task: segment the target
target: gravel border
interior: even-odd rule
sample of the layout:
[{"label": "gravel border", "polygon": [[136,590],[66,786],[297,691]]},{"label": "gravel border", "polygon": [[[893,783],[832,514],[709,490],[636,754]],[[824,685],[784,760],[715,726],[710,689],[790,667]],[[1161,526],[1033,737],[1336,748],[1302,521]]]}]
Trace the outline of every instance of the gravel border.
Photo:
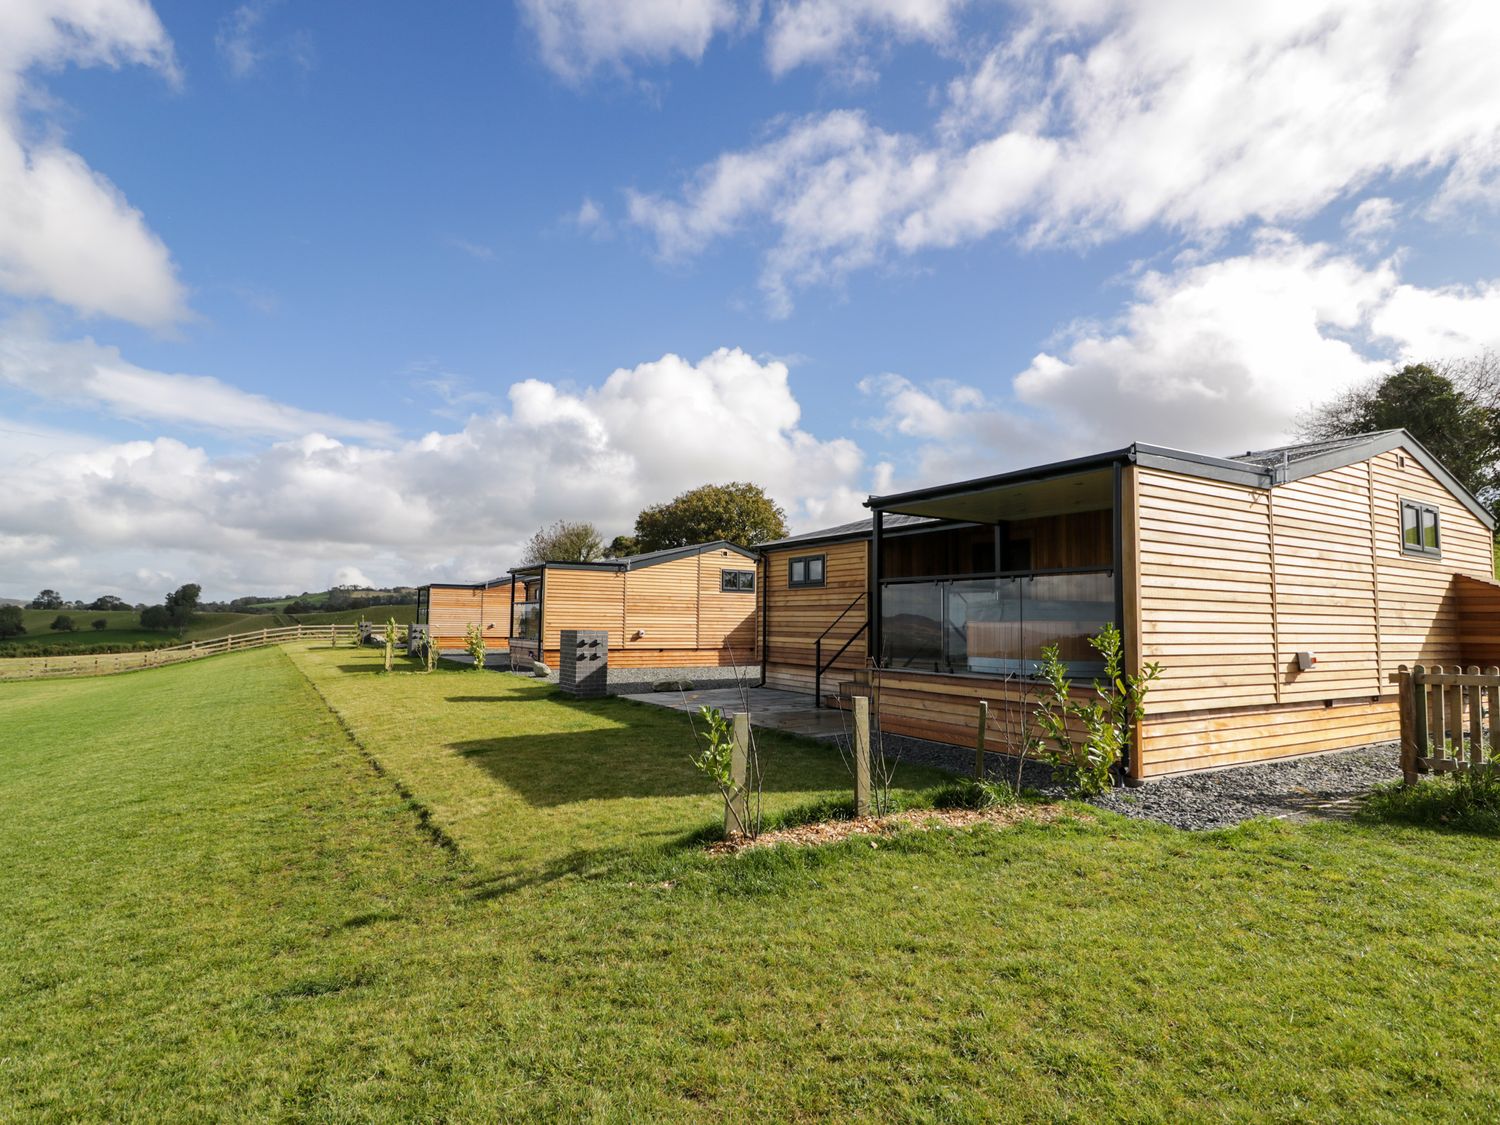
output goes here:
[{"label": "gravel border", "polygon": [[[1133,818],[1158,821],[1186,831],[1229,827],[1260,816],[1292,820],[1347,818],[1376,784],[1400,778],[1398,744],[1383,743],[1341,751],[1162,778],[1135,788],[1116,788],[1091,800],[1095,806]],[[883,734],[884,747],[905,763],[934,767],[961,776],[973,776],[974,750],[892,734]],[[1054,799],[1064,793],[1044,763],[987,754],[987,774],[992,778],[1016,784],[1019,765],[1020,785]],[[834,740],[846,747],[846,739]]]}]

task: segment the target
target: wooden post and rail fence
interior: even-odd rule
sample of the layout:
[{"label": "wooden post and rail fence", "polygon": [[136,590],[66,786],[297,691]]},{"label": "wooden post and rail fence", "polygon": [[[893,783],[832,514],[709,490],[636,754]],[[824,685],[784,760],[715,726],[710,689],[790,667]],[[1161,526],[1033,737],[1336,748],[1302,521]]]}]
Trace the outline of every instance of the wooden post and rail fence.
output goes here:
[{"label": "wooden post and rail fence", "polygon": [[360,626],[353,624],[299,625],[255,630],[163,648],[112,653],[0,658],[0,680],[102,675],[168,665],[226,653],[304,640],[325,640],[331,645],[350,642],[360,636]]},{"label": "wooden post and rail fence", "polygon": [[1424,666],[1402,667],[1391,678],[1399,687],[1402,774],[1406,784],[1413,784],[1421,773],[1459,771],[1500,768],[1500,668]]}]

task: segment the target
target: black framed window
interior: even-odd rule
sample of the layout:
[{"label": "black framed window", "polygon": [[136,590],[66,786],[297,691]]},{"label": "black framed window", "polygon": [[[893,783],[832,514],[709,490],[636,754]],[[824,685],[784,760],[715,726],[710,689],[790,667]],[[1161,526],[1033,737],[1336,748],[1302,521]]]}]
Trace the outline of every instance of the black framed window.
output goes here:
[{"label": "black framed window", "polygon": [[1403,552],[1409,554],[1437,556],[1441,553],[1440,515],[1438,507],[1415,501],[1401,500],[1401,531]]},{"label": "black framed window", "polygon": [[721,573],[721,592],[755,592],[755,570],[737,570],[723,569]]},{"label": "black framed window", "polygon": [[825,554],[792,557],[788,563],[788,586],[793,587],[822,587],[825,582]]}]

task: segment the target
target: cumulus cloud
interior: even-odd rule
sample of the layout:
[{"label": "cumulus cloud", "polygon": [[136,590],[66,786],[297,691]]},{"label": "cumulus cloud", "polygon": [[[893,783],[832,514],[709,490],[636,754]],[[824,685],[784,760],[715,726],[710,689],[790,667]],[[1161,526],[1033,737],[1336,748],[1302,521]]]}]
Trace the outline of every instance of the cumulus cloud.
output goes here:
[{"label": "cumulus cloud", "polygon": [[766,58],[773,73],[780,74],[805,64],[839,62],[847,64],[849,53],[876,35],[902,40],[944,43],[952,39],[956,14],[966,6],[967,0],[781,0],[773,9],[767,35]]},{"label": "cumulus cloud", "polygon": [[46,334],[40,321],[18,318],[0,326],[0,383],[51,401],[101,411],[117,417],[235,435],[285,437],[316,431],[369,439],[388,439],[394,431],[385,423],[345,419],[325,413],[303,410],[234,387],[212,377],[156,372],[127,362],[116,349],[90,340],[56,341]]},{"label": "cumulus cloud", "polygon": [[847,71],[868,72],[867,52],[885,39],[943,44],[953,39],[955,16],[969,0],[772,0],[766,19],[759,0],[520,0],[521,9],[535,36],[543,62],[563,79],[577,84],[601,68],[621,73],[633,65],[662,63],[678,57],[699,61],[716,36],[764,25],[766,63],[775,76],[808,64],[833,64]]},{"label": "cumulus cloud", "polygon": [[663,62],[677,56],[699,61],[715,35],[733,28],[744,18],[745,10],[739,0],[632,0],[628,4],[612,0],[520,0],[521,9],[537,39],[542,59],[549,68],[569,81],[581,81],[602,66],[618,69],[635,62]]},{"label": "cumulus cloud", "polygon": [[969,73],[952,83],[930,134],[892,133],[860,113],[841,111],[791,121],[754,147],[726,153],[698,170],[676,193],[633,196],[631,214],[667,256],[697,253],[717,238],[754,226],[768,227],[774,237],[761,280],[773,310],[784,312],[792,287],[833,280],[882,259],[1007,233],[1026,244],[1090,244],[1154,226],[1195,237],[1213,237],[1249,222],[1295,222],[1383,177],[1435,175],[1440,196],[1479,194],[1500,169],[1500,86],[1489,80],[1490,61],[1500,49],[1500,8],[1464,0],[1320,0],[1298,5],[1185,5],[1126,0],[1043,0]]},{"label": "cumulus cloud", "polygon": [[[57,558],[83,559],[68,581],[135,597],[158,596],[161,579],[202,581],[211,593],[314,588],[354,565],[376,583],[487,578],[518,562],[520,547],[537,527],[562,517],[594,520],[608,535],[628,531],[639,509],[703,482],[751,479],[763,484],[801,527],[814,527],[855,517],[869,487],[861,449],[847,439],[820,440],[803,429],[785,365],[724,348],[694,363],[674,355],[613,372],[600,386],[574,392],[537,379],[513,385],[505,409],[471,417],[462,428],[390,445],[360,444],[313,433],[251,453],[220,457],[171,437],[27,457],[21,472],[8,453],[0,455],[0,472],[17,483],[0,495],[0,525],[15,542],[29,545],[5,571],[4,591],[24,593],[47,581]],[[131,577],[140,569],[152,575],[149,588]]]},{"label": "cumulus cloud", "polygon": [[1302,411],[1356,383],[1408,361],[1467,357],[1500,346],[1500,283],[1429,289],[1401,280],[1395,259],[1368,265],[1326,244],[1306,244],[1283,232],[1265,230],[1246,253],[1140,275],[1129,303],[1110,321],[1076,325],[1055,350],[1039,353],[1025,370],[989,389],[943,381],[921,384],[893,374],[865,380],[860,386],[878,410],[871,423],[878,432],[912,439],[918,448],[899,465],[894,479],[899,487],[941,482],[1143,441],[1221,455],[1285,440]]},{"label": "cumulus cloud", "polygon": [[186,317],[185,292],[166,247],[112,183],[55,140],[32,141],[26,137],[19,108],[26,90],[26,76],[38,67],[139,65],[153,68],[173,82],[178,75],[170,41],[146,0],[9,0],[0,7],[0,290],[26,299],[47,298],[89,315],[105,315],[153,327],[167,326]]}]

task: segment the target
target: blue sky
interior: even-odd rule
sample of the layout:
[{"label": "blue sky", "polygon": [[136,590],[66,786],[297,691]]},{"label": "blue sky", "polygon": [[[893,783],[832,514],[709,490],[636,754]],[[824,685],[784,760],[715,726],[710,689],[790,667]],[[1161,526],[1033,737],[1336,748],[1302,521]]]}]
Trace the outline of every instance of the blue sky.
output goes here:
[{"label": "blue sky", "polygon": [[1220,453],[1282,439],[1308,404],[1404,359],[1462,357],[1500,343],[1494,207],[1500,188],[1500,95],[1488,77],[1500,20],[1485,3],[1328,0],[1224,14],[1169,0],[661,0],[412,5],[15,0],[0,17],[0,407],[9,496],[0,500],[0,596],[27,596],[41,585],[142,599],[177,581],[200,580],[212,595],[497,574],[536,525],[566,516],[625,532],[636,509],[706,480],[761,480],[803,528],[850,518],[868,492],[960,477],[1142,440]]}]

